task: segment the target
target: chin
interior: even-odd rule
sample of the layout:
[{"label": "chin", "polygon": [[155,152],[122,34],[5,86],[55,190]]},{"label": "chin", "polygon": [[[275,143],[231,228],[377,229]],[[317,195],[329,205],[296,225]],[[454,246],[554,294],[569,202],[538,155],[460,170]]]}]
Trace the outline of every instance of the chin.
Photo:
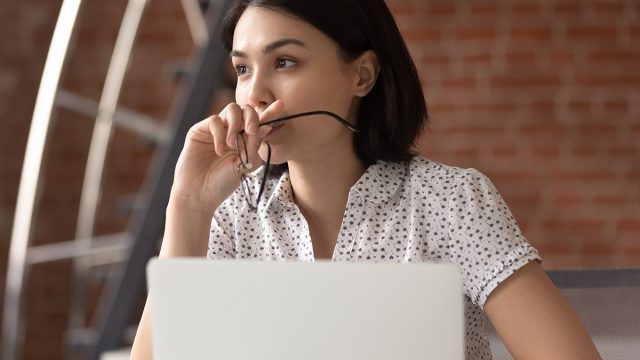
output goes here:
[{"label": "chin", "polygon": [[[273,165],[280,165],[285,163],[289,160],[287,158],[277,151],[273,145],[271,145],[271,151],[272,149],[270,163]],[[266,162],[267,158],[268,150],[266,145],[262,145],[259,150],[259,154],[261,159]]]},{"label": "chin", "polygon": [[287,160],[285,159],[275,159],[272,157],[271,161],[271,165],[281,165],[287,163]]}]

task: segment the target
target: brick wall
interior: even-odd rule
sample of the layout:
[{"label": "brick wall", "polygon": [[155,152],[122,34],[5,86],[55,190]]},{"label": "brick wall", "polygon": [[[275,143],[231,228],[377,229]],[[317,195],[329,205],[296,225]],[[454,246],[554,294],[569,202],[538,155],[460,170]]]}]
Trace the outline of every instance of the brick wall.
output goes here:
[{"label": "brick wall", "polygon": [[[500,1],[496,2],[389,0],[423,78],[433,126],[419,141],[420,151],[429,158],[453,165],[477,168],[491,177],[512,209],[529,240],[541,250],[547,268],[636,266],[640,264],[640,68],[640,1]],[[61,0],[0,1],[0,187],[0,271],[4,271],[21,166],[38,85]],[[189,56],[192,44],[177,0],[150,0],[121,97],[122,104],[162,120],[180,84],[164,75],[169,68]],[[35,245],[72,239],[92,124],[91,120],[64,109],[57,114],[51,133],[34,241]],[[25,309],[27,316],[25,359],[61,358],[69,292],[70,262],[34,266],[29,276]],[[126,0],[88,1],[83,5],[78,37],[63,77],[63,88],[98,100],[109,59]],[[125,199],[138,190],[152,152],[150,144],[119,130],[115,132],[109,152],[96,231],[99,235],[123,230],[128,216],[121,209]],[[101,285],[97,279],[86,289],[94,302]]]},{"label": "brick wall", "polygon": [[640,264],[640,29],[640,3],[636,1],[513,1],[483,2],[459,1],[415,1],[397,0],[390,3],[421,72],[433,122],[431,130],[420,141],[420,151],[428,157],[447,163],[477,168],[490,176],[511,207],[529,240],[542,251],[547,268],[632,266]]}]

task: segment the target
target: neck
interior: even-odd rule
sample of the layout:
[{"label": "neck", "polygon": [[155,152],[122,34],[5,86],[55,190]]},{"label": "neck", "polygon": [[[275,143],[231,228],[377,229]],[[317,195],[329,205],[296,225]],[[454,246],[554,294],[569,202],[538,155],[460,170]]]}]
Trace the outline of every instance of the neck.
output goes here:
[{"label": "neck", "polygon": [[323,151],[316,154],[310,154],[304,159],[289,160],[288,164],[291,182],[295,200],[310,226],[331,227],[335,226],[340,227],[350,188],[358,181],[366,169],[353,150],[351,139],[347,139],[343,145],[333,147],[334,151]]}]

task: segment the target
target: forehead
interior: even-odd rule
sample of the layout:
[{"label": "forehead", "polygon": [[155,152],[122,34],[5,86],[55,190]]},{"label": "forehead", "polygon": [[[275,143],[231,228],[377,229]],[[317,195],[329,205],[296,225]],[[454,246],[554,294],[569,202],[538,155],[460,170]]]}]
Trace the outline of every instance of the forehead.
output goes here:
[{"label": "forehead", "polygon": [[282,12],[264,7],[256,6],[250,6],[243,13],[239,19],[234,32],[233,41],[233,48],[249,50],[254,47],[259,47],[276,40],[286,38],[293,38],[301,40],[310,48],[329,44],[333,41],[310,24],[303,20],[292,15]]}]

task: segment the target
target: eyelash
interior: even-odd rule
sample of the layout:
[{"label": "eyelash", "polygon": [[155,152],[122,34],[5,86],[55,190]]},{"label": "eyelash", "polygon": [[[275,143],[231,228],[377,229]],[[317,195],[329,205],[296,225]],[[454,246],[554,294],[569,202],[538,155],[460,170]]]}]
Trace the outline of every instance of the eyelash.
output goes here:
[{"label": "eyelash", "polygon": [[[298,63],[297,62],[291,59],[287,58],[279,58],[276,62],[278,67],[281,68],[280,65],[283,62],[290,62],[294,64],[291,66],[294,66]],[[283,66],[282,68],[286,67],[287,66]]]},{"label": "eyelash", "polygon": [[[291,67],[297,65],[297,63],[294,59],[287,58],[281,57],[283,58],[278,58],[275,63],[276,63],[276,68],[279,68],[278,69]],[[238,76],[245,75],[248,71],[248,67],[245,65],[241,64],[233,66]],[[292,65],[288,66],[282,66],[280,65],[284,62],[288,62],[293,63]]]},{"label": "eyelash", "polygon": [[246,72],[247,66],[243,65],[235,65],[234,68],[237,76],[244,75],[245,73],[241,71],[243,68]]}]

